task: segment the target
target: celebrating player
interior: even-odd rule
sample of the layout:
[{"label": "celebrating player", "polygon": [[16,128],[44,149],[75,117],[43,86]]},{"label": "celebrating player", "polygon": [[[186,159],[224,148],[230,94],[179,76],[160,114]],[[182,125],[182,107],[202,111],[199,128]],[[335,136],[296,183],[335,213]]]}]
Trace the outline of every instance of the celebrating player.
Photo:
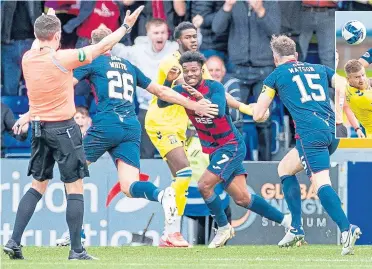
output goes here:
[{"label": "celebrating player", "polygon": [[[186,113],[192,122],[198,133],[204,153],[209,154],[210,163],[198,183],[198,188],[212,214],[218,226],[217,233],[208,248],[215,248],[222,247],[226,242],[234,236],[234,230],[228,222],[226,215],[219,196],[214,191],[216,184],[223,183],[226,190],[231,196],[237,204],[271,220],[281,224],[285,227],[289,227],[290,223],[290,216],[285,216],[279,211],[266,202],[263,198],[255,194],[251,194],[247,191],[246,178],[246,172],[242,164],[246,153],[246,147],[242,137],[232,122],[226,102],[225,90],[223,85],[219,82],[207,79],[203,79],[203,67],[205,63],[205,59],[200,53],[188,51],[182,54],[179,61],[183,69],[183,77],[185,82],[189,87],[193,87],[203,98],[200,102],[202,102],[218,104],[218,116],[212,119],[204,117],[186,108]],[[198,100],[182,85],[177,85],[174,90],[193,100]]]},{"label": "celebrating player", "polygon": [[[183,106],[171,105],[160,100],[155,96],[151,102],[145,120],[145,128],[152,142],[157,149],[164,160],[166,160],[174,179],[171,185],[174,189],[176,193],[176,201],[178,209],[178,216],[174,225],[162,236],[159,247],[187,247],[188,243],[182,236],[180,232],[181,224],[181,220],[186,204],[186,194],[192,174],[192,172],[185,152],[184,145],[186,138],[186,132],[188,120]],[[178,61],[183,53],[190,51],[196,51],[198,48],[196,27],[191,22],[183,22],[176,27],[174,32],[174,36],[179,45],[179,50],[167,57],[160,63],[158,75],[158,83],[162,85],[173,86],[182,83],[183,79],[182,74],[182,69]],[[229,106],[239,110],[243,113],[251,113],[250,107],[237,101],[227,93]],[[204,79],[212,79],[206,66],[202,66],[202,74]]]},{"label": "celebrating player", "polygon": [[[343,123],[343,112],[347,117],[348,121],[354,129],[357,134],[358,138],[365,138],[364,134],[360,128],[359,123],[353,112],[347,102],[345,102],[345,93],[347,82],[345,78],[335,74],[335,109],[336,131],[336,137],[339,138],[348,137],[347,129]],[[339,55],[336,49],[336,67],[337,69],[339,59]]]},{"label": "celebrating player", "polygon": [[364,66],[357,60],[349,60],[346,64],[344,68],[345,70],[347,83],[346,88],[346,100],[351,109],[354,113],[356,117],[365,129],[366,134],[367,138],[372,138],[372,89],[367,78]]},{"label": "celebrating player", "polygon": [[298,62],[295,42],[284,35],[272,38],[271,43],[276,69],[265,79],[262,92],[254,108],[254,120],[260,120],[271,103],[277,92],[296,123],[296,147],[289,152],[279,164],[278,170],[283,186],[283,192],[290,211],[292,215],[292,226],[283,239],[279,242],[279,246],[290,246],[304,239],[304,233],[301,222],[301,195],[300,186],[294,174],[304,169],[316,187],[316,191],[322,205],[331,218],[336,222],[342,234],[341,240],[343,245],[341,255],[352,254],[354,244],[360,234],[360,228],[350,224],[341,206],[341,202],[337,194],[332,187],[329,174],[330,156],[337,148],[339,141],[334,138],[334,114],[330,105],[328,86],[334,86],[334,70],[322,65],[316,65]]},{"label": "celebrating player", "polygon": [[[139,181],[141,127],[136,115],[133,100],[133,96],[138,86],[167,101],[185,106],[199,114],[207,116],[212,115],[217,110],[214,105],[198,103],[189,100],[170,89],[152,82],[135,66],[126,60],[107,53],[95,59],[91,64],[75,69],[74,74],[74,83],[84,79],[89,79],[97,91],[98,101],[98,112],[93,119],[93,124],[84,138],[83,144],[88,164],[95,162],[107,151],[113,159],[117,167],[119,180],[122,192],[129,197],[146,199],[162,203],[166,219],[166,227],[174,221],[174,215],[177,210],[174,199],[175,195],[173,188],[169,187],[161,192],[153,183]],[[92,32],[92,44],[97,44],[112,32],[107,28],[98,28]]]}]

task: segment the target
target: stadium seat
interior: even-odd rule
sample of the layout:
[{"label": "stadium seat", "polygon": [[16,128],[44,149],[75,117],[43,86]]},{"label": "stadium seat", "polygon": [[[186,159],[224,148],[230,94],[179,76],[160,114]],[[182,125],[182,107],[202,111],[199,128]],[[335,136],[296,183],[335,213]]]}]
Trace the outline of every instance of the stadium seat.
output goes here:
[{"label": "stadium seat", "polygon": [[245,160],[257,160],[258,158],[258,137],[256,128],[255,123],[252,117],[252,116],[247,115],[243,115],[243,138],[246,144],[246,148],[247,150]]},{"label": "stadium seat", "polygon": [[[284,131],[284,107],[281,101],[277,95],[275,97],[272,104],[271,110],[272,128],[272,145],[271,150],[272,154],[276,154],[279,150],[280,145],[279,140],[279,134]],[[247,115],[243,115],[243,137],[246,144],[247,149],[246,160],[257,160],[258,155],[258,136],[255,124],[252,117]],[[253,97],[250,97],[248,103],[254,103]]]},{"label": "stadium seat", "polygon": [[24,141],[19,141],[14,138],[7,133],[4,134],[4,144],[7,146],[4,150],[4,154],[6,158],[16,158],[27,157],[27,158],[31,156],[31,128],[29,128],[28,135],[27,139]]},{"label": "stadium seat", "polygon": [[311,63],[314,64],[320,64],[320,60],[318,52],[318,44],[316,43],[310,43],[309,46],[306,59],[305,58],[305,62]]},{"label": "stadium seat", "polygon": [[26,96],[2,96],[1,98],[1,102],[7,105],[11,109],[14,114],[23,114],[29,111],[29,104],[28,97]]}]

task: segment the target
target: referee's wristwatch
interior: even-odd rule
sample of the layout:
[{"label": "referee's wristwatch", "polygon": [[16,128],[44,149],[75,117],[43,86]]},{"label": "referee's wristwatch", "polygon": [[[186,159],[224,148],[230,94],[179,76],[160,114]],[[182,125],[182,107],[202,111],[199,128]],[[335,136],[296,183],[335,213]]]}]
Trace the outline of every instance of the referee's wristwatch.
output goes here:
[{"label": "referee's wristwatch", "polygon": [[127,34],[131,32],[132,28],[133,27],[131,27],[127,24],[125,22],[121,25],[125,28],[126,28],[126,32]]}]

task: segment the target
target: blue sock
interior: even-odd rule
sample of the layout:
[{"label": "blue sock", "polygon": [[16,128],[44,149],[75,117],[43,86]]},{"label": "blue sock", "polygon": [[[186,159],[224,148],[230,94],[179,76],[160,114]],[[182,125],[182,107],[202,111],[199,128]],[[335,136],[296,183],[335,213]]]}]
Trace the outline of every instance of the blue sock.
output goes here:
[{"label": "blue sock", "polygon": [[228,220],[224,210],[222,207],[222,203],[220,197],[214,193],[213,194],[213,195],[205,200],[206,205],[207,205],[210,210],[211,214],[214,215],[214,218],[219,228],[227,225],[228,224]]},{"label": "blue sock", "polygon": [[301,220],[301,213],[302,215],[301,206],[301,192],[299,183],[295,175],[289,176],[291,175],[287,175],[280,177],[283,186],[283,190],[284,196],[288,206],[288,208],[292,216],[292,221],[291,226],[297,229],[300,229],[302,225]]},{"label": "blue sock", "polygon": [[261,197],[255,194],[251,194],[251,201],[247,208],[256,213],[268,219],[276,222],[280,224],[283,220],[284,216],[284,214],[272,206],[268,203]]},{"label": "blue sock", "polygon": [[151,201],[158,201],[157,199],[160,192],[160,191],[153,183],[149,182],[135,181],[130,187],[130,195],[134,198],[144,198]]},{"label": "blue sock", "polygon": [[346,231],[349,229],[350,224],[341,206],[341,202],[337,194],[334,190],[330,185],[324,185],[319,188],[319,189],[317,194],[320,200],[322,205],[328,214],[332,219],[338,226],[341,232]]}]

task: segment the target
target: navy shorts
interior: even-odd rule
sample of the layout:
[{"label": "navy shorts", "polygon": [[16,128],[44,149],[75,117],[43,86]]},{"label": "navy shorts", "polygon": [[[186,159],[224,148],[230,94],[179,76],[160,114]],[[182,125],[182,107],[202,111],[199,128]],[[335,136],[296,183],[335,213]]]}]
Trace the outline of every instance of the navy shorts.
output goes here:
[{"label": "navy shorts", "polygon": [[224,184],[224,188],[226,189],[235,177],[242,174],[246,175],[247,173],[242,163],[246,155],[246,147],[244,141],[234,144],[227,144],[219,148],[214,152],[210,156],[210,163],[207,169],[212,173],[218,176],[223,180]]},{"label": "navy shorts", "polygon": [[107,150],[115,162],[119,159],[126,163],[139,169],[140,167],[140,150],[141,128],[139,121],[135,118],[124,119],[123,123],[105,124],[95,123],[90,127],[83,141],[86,158],[89,162],[94,162],[103,155]]},{"label": "navy shorts", "polygon": [[299,153],[300,158],[303,166],[306,172],[309,177],[313,174],[330,168],[330,156],[334,153],[338,146],[339,140],[334,137],[334,134],[324,131],[316,131],[304,137],[297,139],[296,143],[296,147]]}]

